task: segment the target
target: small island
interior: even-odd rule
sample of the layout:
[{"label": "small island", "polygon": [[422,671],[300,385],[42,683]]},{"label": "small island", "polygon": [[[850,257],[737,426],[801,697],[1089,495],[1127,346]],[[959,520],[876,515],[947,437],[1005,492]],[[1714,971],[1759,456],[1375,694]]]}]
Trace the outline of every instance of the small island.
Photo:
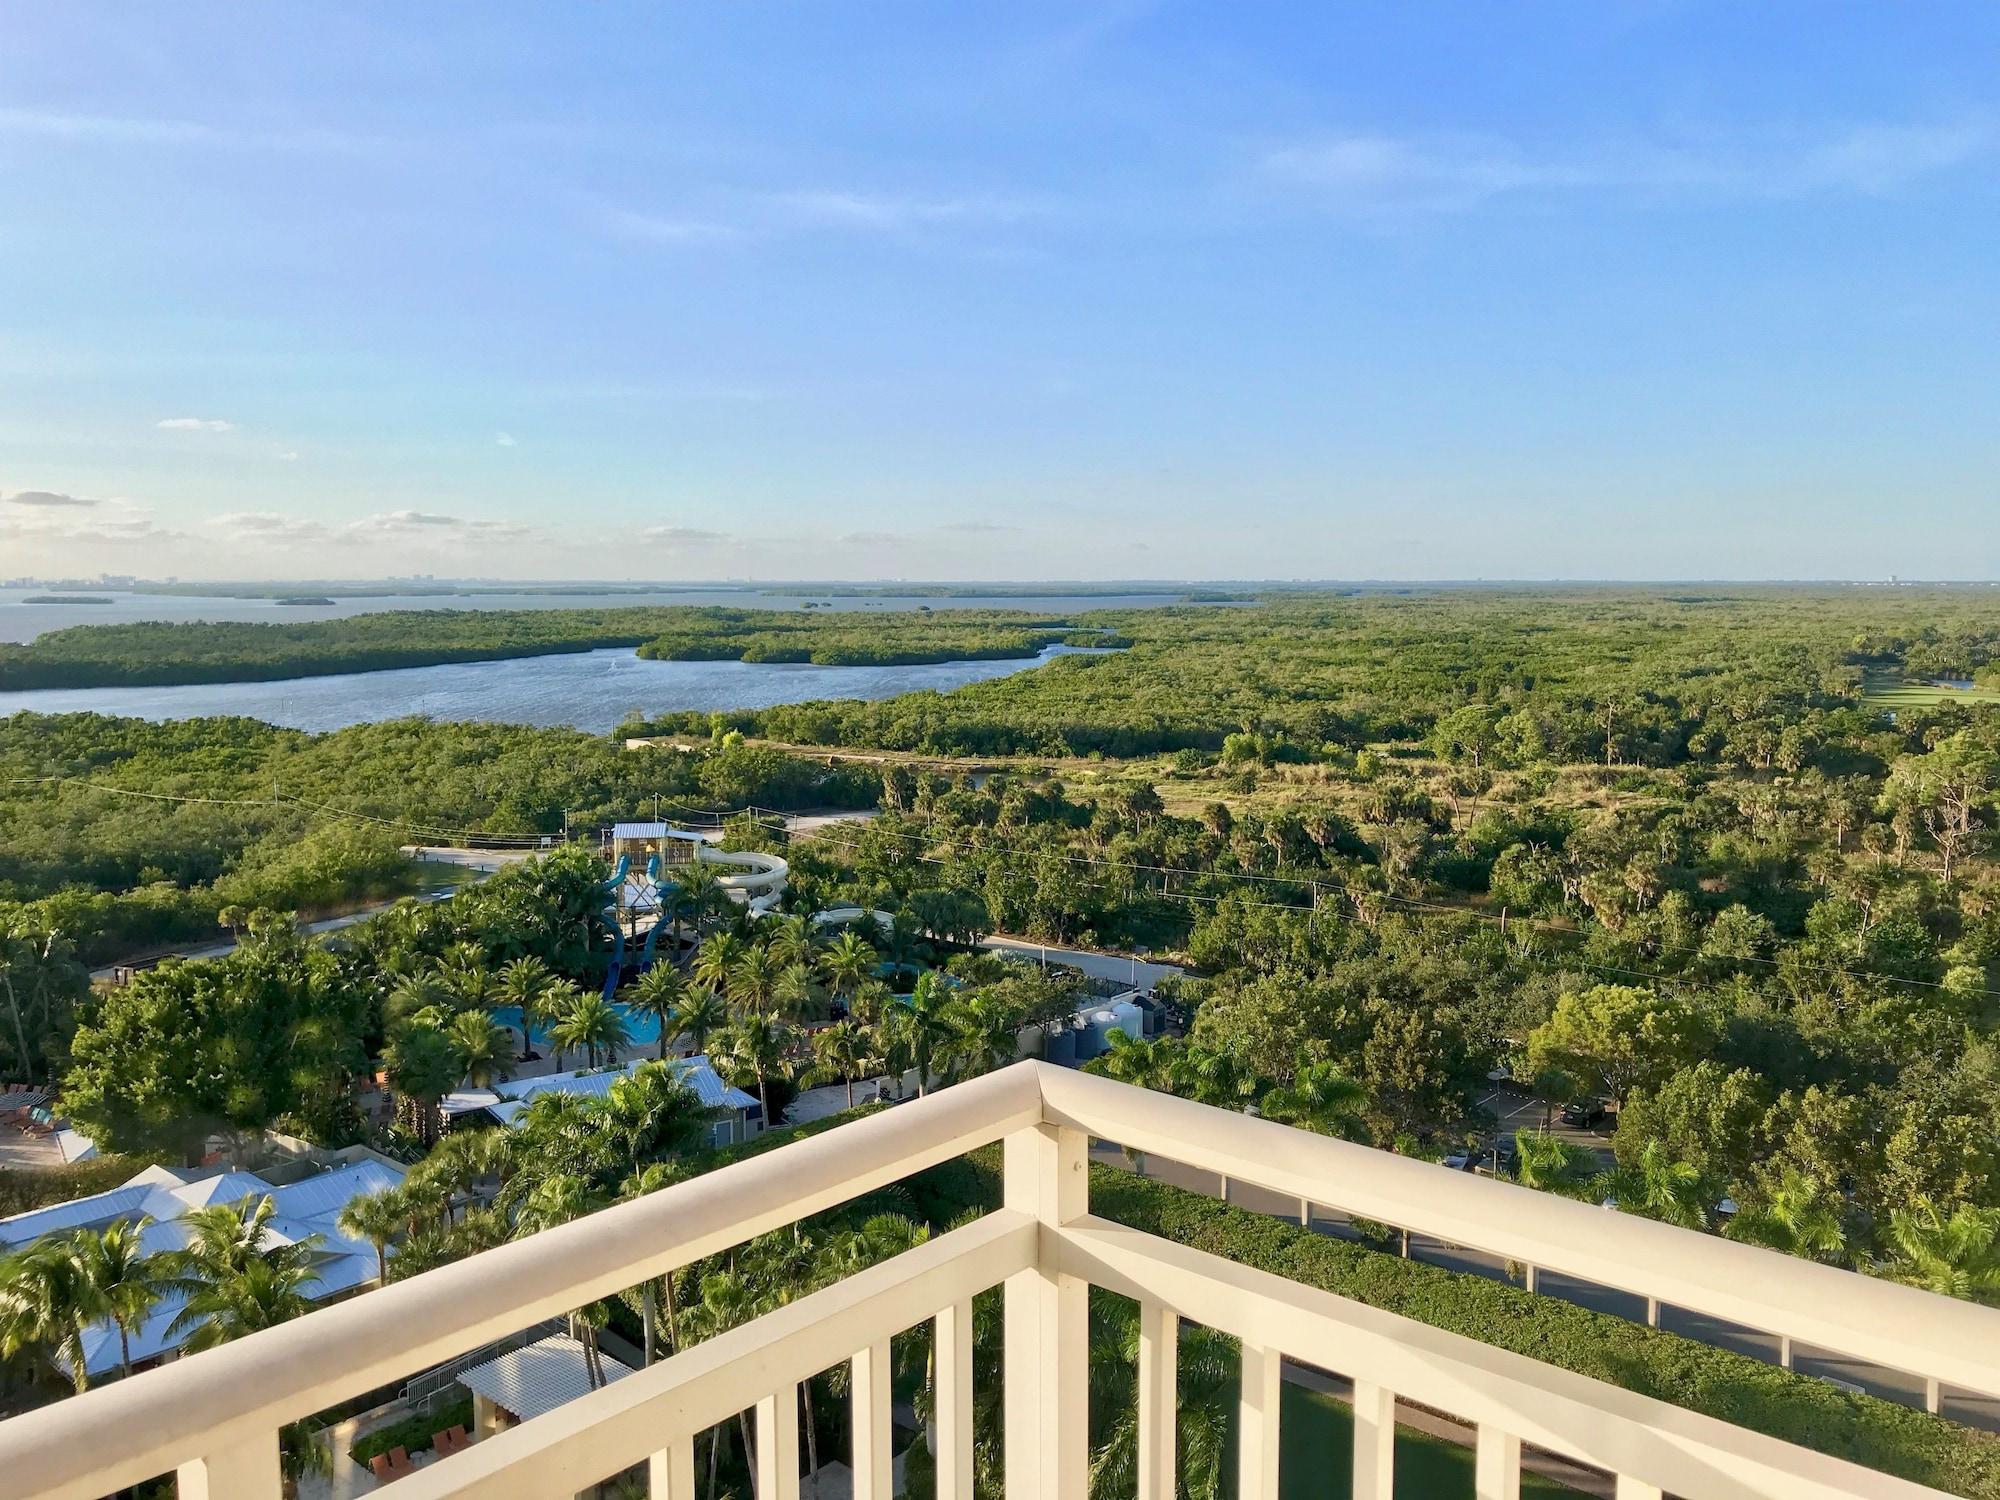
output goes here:
[{"label": "small island", "polygon": [[333,598],[321,595],[297,595],[295,596],[281,596],[274,599],[274,604],[281,606],[308,606],[329,607],[337,603]]},{"label": "small island", "polygon": [[32,595],[21,601],[26,604],[51,605],[107,605],[115,601],[107,595]]}]

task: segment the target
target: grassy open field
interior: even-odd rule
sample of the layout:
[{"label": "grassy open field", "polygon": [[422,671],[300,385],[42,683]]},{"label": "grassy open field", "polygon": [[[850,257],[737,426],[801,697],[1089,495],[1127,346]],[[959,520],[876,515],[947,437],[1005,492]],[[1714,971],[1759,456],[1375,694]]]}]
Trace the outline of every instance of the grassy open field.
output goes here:
[{"label": "grassy open field", "polygon": [[1871,672],[1864,675],[1863,701],[1872,707],[1894,710],[1936,706],[1941,703],[1980,704],[2000,703],[2000,691],[1978,687],[1967,689],[1944,687],[1922,682],[1909,683],[1896,674]]},{"label": "grassy open field", "polygon": [[[1281,1426],[1280,1492],[1283,1500],[1347,1500],[1352,1488],[1352,1409],[1336,1397],[1289,1383],[1284,1386]],[[1473,1450],[1405,1426],[1398,1426],[1395,1491],[1396,1500],[1471,1500],[1475,1492]],[[1522,1500],[1577,1500],[1580,1491],[1531,1473],[1522,1474]]]}]

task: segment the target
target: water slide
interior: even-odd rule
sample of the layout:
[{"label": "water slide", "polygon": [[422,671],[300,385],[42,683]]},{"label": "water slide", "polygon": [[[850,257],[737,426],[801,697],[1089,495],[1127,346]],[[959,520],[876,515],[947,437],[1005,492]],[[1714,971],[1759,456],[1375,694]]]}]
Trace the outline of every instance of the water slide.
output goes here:
[{"label": "water slide", "polygon": [[645,877],[652,890],[654,898],[655,921],[647,934],[635,968],[642,973],[654,963],[656,945],[662,929],[668,925],[665,916],[668,890],[677,889],[674,882],[660,880],[660,860],[657,854],[648,859]]},{"label": "water slide", "polygon": [[614,948],[602,991],[603,998],[608,1001],[614,997],[620,980],[625,946],[623,929],[616,916],[616,906],[621,899],[630,864],[629,856],[621,856],[605,888],[606,910],[614,937]]},{"label": "water slide", "polygon": [[745,874],[722,876],[720,882],[724,891],[733,898],[744,902],[753,914],[761,915],[775,909],[784,892],[788,876],[788,864],[781,858],[771,854],[721,851],[705,843],[696,846],[696,860],[701,863],[725,865],[744,870]]}]

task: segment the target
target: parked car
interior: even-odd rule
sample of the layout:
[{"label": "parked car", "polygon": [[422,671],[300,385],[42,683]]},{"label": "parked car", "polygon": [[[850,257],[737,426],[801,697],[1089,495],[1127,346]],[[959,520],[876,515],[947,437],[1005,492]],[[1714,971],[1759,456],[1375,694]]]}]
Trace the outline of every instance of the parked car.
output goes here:
[{"label": "parked car", "polygon": [[1606,1101],[1597,1098],[1564,1105],[1560,1113],[1563,1124],[1578,1128],[1584,1128],[1601,1124],[1607,1117]]}]

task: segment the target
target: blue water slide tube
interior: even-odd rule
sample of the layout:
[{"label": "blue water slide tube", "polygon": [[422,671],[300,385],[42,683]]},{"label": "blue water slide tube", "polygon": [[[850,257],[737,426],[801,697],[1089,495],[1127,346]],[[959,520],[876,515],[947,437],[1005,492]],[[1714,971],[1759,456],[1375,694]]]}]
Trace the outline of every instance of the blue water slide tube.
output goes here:
[{"label": "blue water slide tube", "polygon": [[616,919],[615,908],[622,898],[624,886],[629,873],[630,855],[621,855],[605,888],[606,907],[612,914],[610,923],[614,936],[614,949],[602,992],[603,998],[609,1001],[615,995],[621,975],[626,940],[622,928]]}]

